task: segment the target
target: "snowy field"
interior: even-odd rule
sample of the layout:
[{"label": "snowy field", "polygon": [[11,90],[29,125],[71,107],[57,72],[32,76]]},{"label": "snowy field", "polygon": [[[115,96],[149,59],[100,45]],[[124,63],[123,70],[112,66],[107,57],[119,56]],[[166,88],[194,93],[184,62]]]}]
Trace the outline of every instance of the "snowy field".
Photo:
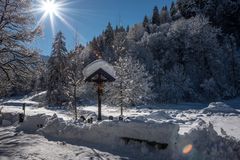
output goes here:
[{"label": "snowy field", "polygon": [[[185,104],[171,105],[140,106],[136,108],[124,109],[124,114],[125,118],[123,122],[119,122],[118,119],[120,113],[120,109],[116,107],[102,106],[103,123],[94,121],[92,125],[85,122],[74,122],[72,113],[65,110],[52,110],[42,107],[35,99],[45,93],[43,92],[36,95],[17,99],[0,100],[2,109],[2,113],[22,113],[22,103],[26,103],[26,121],[20,126],[16,123],[9,127],[13,122],[8,119],[1,123],[6,127],[0,127],[0,139],[1,143],[0,152],[0,159],[6,159],[13,155],[15,159],[140,159],[162,159],[158,157],[173,159],[179,158],[186,159],[197,159],[196,154],[200,155],[207,151],[214,158],[219,155],[226,156],[226,147],[228,150],[228,155],[233,159],[238,159],[240,155],[237,154],[240,150],[239,142],[240,138],[240,114],[238,108],[240,103],[239,99],[228,101],[223,103],[199,104],[189,103]],[[167,150],[155,150],[145,146],[143,143],[148,143],[147,141],[137,145],[137,141],[128,144],[129,139],[124,139],[125,136],[135,139],[149,140],[149,144],[153,142],[163,142],[163,144],[153,144],[161,148],[164,143],[168,144]],[[97,106],[78,106],[78,113],[87,119],[91,117],[96,120]],[[190,147],[189,155],[183,154],[185,147]],[[35,128],[39,123],[43,124],[43,128]],[[114,117],[113,121],[108,120],[109,115]],[[210,148],[200,150],[204,146]],[[19,132],[14,132],[16,126]],[[231,148],[224,146],[231,144]],[[124,138],[120,141],[115,138]],[[215,145],[216,151],[211,148]],[[10,152],[6,147],[12,148]],[[204,136],[205,135],[209,136],[209,140]],[[207,139],[201,141],[202,137]],[[176,154],[171,153],[177,150]],[[199,148],[199,153],[196,152]]]}]

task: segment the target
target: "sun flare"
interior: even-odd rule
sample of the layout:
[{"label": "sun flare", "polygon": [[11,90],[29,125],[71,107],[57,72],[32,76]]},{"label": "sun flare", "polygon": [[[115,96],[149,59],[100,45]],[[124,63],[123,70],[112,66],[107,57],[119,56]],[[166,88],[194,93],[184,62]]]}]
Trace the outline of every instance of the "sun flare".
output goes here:
[{"label": "sun flare", "polygon": [[45,11],[45,14],[52,15],[52,14],[57,15],[60,8],[59,7],[57,3],[53,0],[45,0],[47,1],[42,1],[42,7],[41,8],[44,13]]},{"label": "sun flare", "polygon": [[73,6],[74,3],[76,3],[76,0],[36,0],[36,3],[34,4],[32,9],[31,12],[37,15],[40,15],[36,24],[36,29],[37,27],[41,27],[44,28],[49,26],[48,22],[50,22],[50,26],[52,31],[53,37],[56,33],[56,29],[57,30],[59,26],[56,26],[56,24],[59,24],[59,21],[63,24],[75,34],[77,33],[82,39],[86,39],[79,33],[77,32],[75,28],[71,25],[70,21],[72,21],[71,17],[70,17],[67,15],[72,13],[70,12],[74,12],[74,9],[70,8],[69,7],[69,6]]},{"label": "sun flare", "polygon": [[41,25],[45,22],[47,18],[49,18],[53,34],[55,34],[55,23],[56,19],[60,19],[64,24],[68,25],[67,20],[63,17],[65,16],[64,13],[65,9],[64,8],[66,5],[65,1],[61,1],[61,2],[54,0],[38,0],[37,3],[37,4],[33,10],[33,12],[39,13],[42,14],[42,15],[39,20],[37,24],[37,26]]}]

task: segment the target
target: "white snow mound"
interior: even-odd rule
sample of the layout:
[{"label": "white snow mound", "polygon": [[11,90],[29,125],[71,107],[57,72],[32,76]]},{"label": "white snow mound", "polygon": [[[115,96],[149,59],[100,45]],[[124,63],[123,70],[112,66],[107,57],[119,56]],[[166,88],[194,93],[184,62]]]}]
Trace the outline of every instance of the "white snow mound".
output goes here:
[{"label": "white snow mound", "polygon": [[[188,133],[182,135],[178,135],[179,125],[168,122],[161,122],[149,121],[145,119],[137,119],[129,118],[123,121],[111,121],[107,120],[91,124],[86,124],[82,123],[78,124],[67,122],[55,115],[49,118],[48,116],[40,115],[35,115],[27,118],[23,124],[20,124],[19,129],[34,131],[45,136],[59,139],[71,142],[78,142],[81,144],[90,144],[100,146],[107,146],[110,150],[113,149],[129,151],[131,153],[135,153],[139,149],[144,151],[140,156],[142,159],[199,159],[199,158],[208,160],[213,159],[227,159],[238,160],[240,157],[240,142],[230,137],[225,137],[219,136],[217,132],[214,129],[211,123],[208,124],[204,121],[200,119],[196,121],[197,126]],[[166,149],[158,152],[154,152],[153,149],[150,149],[151,155],[149,154],[146,142],[141,143],[128,141],[124,142],[124,138],[146,140],[150,142],[167,143],[168,145]],[[191,146],[191,148],[187,154],[184,153],[186,146]],[[44,127],[37,129],[35,126],[39,124],[40,120]]]},{"label": "white snow mound", "polygon": [[[116,149],[121,148],[125,149],[126,145],[124,142],[125,138],[144,140],[151,142],[163,143],[168,145],[165,151],[164,149],[164,154],[168,155],[175,150],[175,144],[177,140],[178,136],[179,125],[168,122],[163,122],[145,121],[132,119],[128,119],[125,121],[114,121],[106,120],[101,122],[97,122],[93,124],[83,124],[85,123],[76,124],[69,122],[64,121],[63,119],[59,118],[55,115],[49,118],[48,116],[40,115],[33,116],[26,117],[26,121],[18,126],[17,130],[22,130],[26,132],[35,132],[43,135],[47,137],[51,137],[55,138],[64,139],[65,141],[84,142],[87,144],[95,144],[108,146]],[[144,144],[135,142],[137,146],[140,147]],[[40,123],[44,125],[40,128],[38,128]]]},{"label": "white snow mound", "polygon": [[164,122],[162,123],[158,123],[136,120],[132,119],[128,119],[128,121],[112,121],[106,120],[98,123],[92,124],[83,124],[77,125],[73,124],[69,124],[62,120],[56,117],[51,117],[43,128],[39,130],[42,134],[49,136],[53,135],[57,135],[61,138],[68,139],[76,139],[84,141],[97,143],[104,144],[114,144],[113,142],[117,139],[121,140],[121,137],[125,137],[153,141],[170,144],[170,145],[175,143],[178,134],[179,126],[176,124]]},{"label": "white snow mound", "polygon": [[151,115],[146,116],[146,118],[153,119],[158,121],[172,119],[172,117],[165,112],[163,111],[157,111],[150,114]]},{"label": "white snow mound", "polygon": [[222,102],[213,102],[211,103],[210,103],[208,107],[201,110],[201,113],[239,113],[238,111],[233,108],[232,108],[226,104]]},{"label": "white snow mound", "polygon": [[[179,149],[179,152],[174,152],[177,153],[183,153],[185,154],[180,154],[176,155],[177,159],[199,159],[199,157],[201,157],[200,159],[207,160],[220,159],[225,160],[229,159],[230,160],[239,160],[240,156],[240,141],[236,141],[234,138],[230,137],[226,137],[226,138],[219,136],[217,132],[214,129],[212,123],[206,124],[207,123],[203,123],[198,126],[179,138],[179,140],[177,144]],[[185,153],[184,152],[186,146],[192,146],[191,153]]]},{"label": "white snow mound", "polygon": [[16,129],[16,130],[21,131],[23,131],[27,133],[32,133],[36,131],[40,128],[44,126],[45,126],[46,122],[47,124],[48,119],[50,116],[43,114],[37,114],[39,115],[27,116],[22,124],[21,122],[20,124]]}]

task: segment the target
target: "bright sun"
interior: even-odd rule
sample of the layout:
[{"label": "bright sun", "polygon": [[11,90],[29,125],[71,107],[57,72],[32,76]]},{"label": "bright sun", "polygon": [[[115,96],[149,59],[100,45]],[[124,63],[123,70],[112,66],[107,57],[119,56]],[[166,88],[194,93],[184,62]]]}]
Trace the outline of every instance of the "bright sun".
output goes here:
[{"label": "bright sun", "polygon": [[[74,3],[75,0],[66,0],[36,0],[36,2],[31,11],[32,12],[41,15],[36,25],[36,27],[41,26],[48,26],[48,23],[44,23],[48,20],[49,20],[53,35],[55,35],[57,27],[56,24],[57,20],[59,20],[71,30],[74,32],[76,32],[75,28],[68,22],[71,18],[66,15],[67,13],[70,9],[66,7],[72,3]],[[77,1],[79,0],[76,0]]]},{"label": "bright sun", "polygon": [[41,13],[42,15],[37,24],[37,26],[42,25],[48,17],[50,20],[51,27],[52,29],[54,35],[55,33],[55,23],[56,19],[60,19],[63,23],[68,25],[67,21],[64,18],[64,8],[62,8],[66,5],[63,0],[60,2],[56,0],[38,0],[36,5],[34,9],[32,10],[35,12]]},{"label": "bright sun", "polygon": [[42,8],[41,8],[45,13],[46,14],[50,15],[50,16],[54,14],[55,15],[57,15],[59,10],[59,7],[57,3],[56,4],[54,0],[45,0],[47,1],[42,1]]}]

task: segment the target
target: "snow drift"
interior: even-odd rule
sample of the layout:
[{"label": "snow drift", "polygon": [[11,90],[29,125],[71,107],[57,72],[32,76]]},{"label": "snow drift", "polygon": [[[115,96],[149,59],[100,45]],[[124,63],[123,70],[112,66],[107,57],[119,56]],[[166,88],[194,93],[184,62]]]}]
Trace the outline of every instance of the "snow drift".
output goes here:
[{"label": "snow drift", "polygon": [[[127,118],[122,121],[112,121],[106,120],[101,122],[97,122],[93,124],[77,123],[67,122],[62,119],[57,117],[57,115],[50,117],[43,115],[37,115],[26,118],[25,122],[19,125],[17,129],[29,132],[35,131],[40,134],[44,135],[45,137],[83,145],[88,145],[96,147],[94,148],[100,147],[99,149],[107,148],[107,151],[119,152],[123,152],[133,156],[133,159],[185,159],[199,159],[203,160],[222,159],[227,159],[236,160],[240,159],[240,142],[233,138],[228,136],[223,137],[218,135],[218,134],[213,128],[213,124],[205,124],[207,123],[200,118],[197,122],[197,126],[189,132],[182,135],[178,135],[179,125],[168,122],[157,122],[152,120],[142,119],[141,117],[131,118]],[[155,147],[151,147],[143,140],[146,140],[150,143],[156,142],[162,144],[167,144],[167,148],[159,150]],[[137,139],[137,141],[124,142],[124,138]],[[38,128],[39,122],[43,124],[42,128]],[[185,151],[186,145],[188,148],[187,152]],[[160,111],[160,115],[164,114]]]},{"label": "snow drift", "polygon": [[[193,129],[188,133],[184,135],[179,137],[179,140],[177,144],[178,146],[178,151],[176,157],[176,159],[185,159],[206,160],[213,160],[217,159],[228,160],[239,160],[240,158],[240,142],[235,139],[231,137],[226,136],[226,137],[219,136],[217,132],[214,129],[212,124],[211,123],[207,124],[203,121],[200,125]],[[185,147],[190,145],[192,147],[191,151],[187,153],[183,151]]]},{"label": "snow drift", "polygon": [[172,119],[172,117],[165,112],[163,111],[157,111],[150,114],[151,115],[146,116],[146,118],[153,119],[158,121]]},{"label": "snow drift", "polygon": [[18,121],[18,114],[16,113],[12,113],[4,112],[6,113],[1,113],[0,116],[0,127],[1,125],[4,126],[9,126],[13,124]]},{"label": "snow drift", "polygon": [[45,126],[50,116],[48,116],[44,114],[37,114],[39,115],[27,116],[22,124],[21,122],[16,129],[18,131],[23,131],[27,133],[33,133],[44,126]]},{"label": "snow drift", "polygon": [[122,138],[125,137],[136,139],[145,140],[153,142],[162,143],[168,144],[168,150],[173,152],[174,148],[174,144],[176,143],[179,127],[177,124],[169,123],[164,123],[146,122],[139,120],[132,119],[128,119],[124,121],[111,121],[107,120],[93,124],[78,124],[78,125],[70,123],[66,123],[63,119],[60,119],[56,116],[52,117],[49,120],[43,128],[38,130],[38,132],[46,136],[52,136],[63,139],[79,141],[88,143],[108,145],[111,148],[121,147],[122,143]]},{"label": "snow drift", "polygon": [[[137,119],[132,119],[128,118],[123,121],[112,121],[106,120],[101,122],[97,122],[93,124],[76,123],[76,124],[64,121],[63,119],[59,118],[55,115],[49,118],[49,117],[42,115],[37,115],[26,118],[25,122],[17,127],[17,130],[22,130],[26,132],[30,133],[34,131],[45,136],[49,138],[60,139],[69,142],[74,142],[80,144],[88,144],[106,146],[111,150],[119,150],[129,152],[134,152],[138,147],[140,152],[142,151],[144,156],[148,157],[148,150],[151,150],[153,152],[161,152],[165,157],[172,153],[176,150],[175,146],[178,136],[179,125],[168,122],[163,122],[159,123],[152,121],[145,121]],[[146,141],[150,143],[167,144],[166,150],[158,150],[153,146],[149,146],[145,143]],[[124,138],[135,139],[138,141],[130,141],[127,145],[124,141]],[[39,123],[43,124],[43,128],[38,128]]]},{"label": "snow drift", "polygon": [[240,113],[240,111],[239,113],[236,109],[232,108],[226,104],[222,102],[214,102],[210,103],[208,107],[201,110],[201,113],[238,113],[236,114]]}]

